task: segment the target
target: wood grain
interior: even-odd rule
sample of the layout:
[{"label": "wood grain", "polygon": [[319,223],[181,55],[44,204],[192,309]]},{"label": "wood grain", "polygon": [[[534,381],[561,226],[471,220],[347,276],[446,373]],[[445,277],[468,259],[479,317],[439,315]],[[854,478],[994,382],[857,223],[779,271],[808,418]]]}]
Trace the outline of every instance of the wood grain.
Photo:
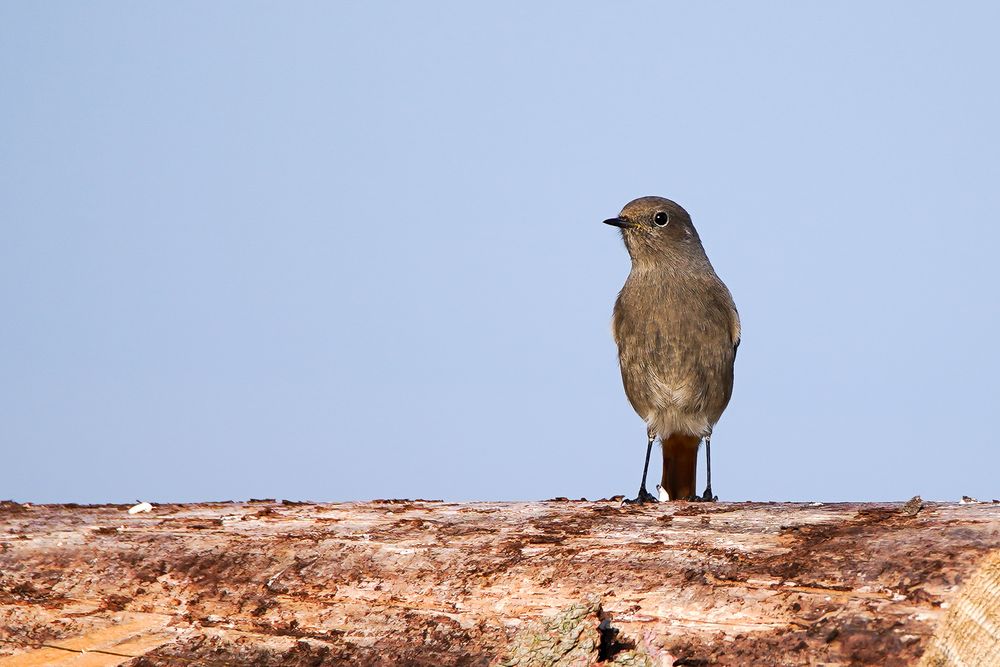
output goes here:
[{"label": "wood grain", "polygon": [[927,504],[913,516],[899,504],[674,503],[622,508],[617,502],[449,503],[413,501],[332,504],[294,504],[267,502],[156,505],[152,513],[128,515],[126,506],[30,506],[0,503],[0,664],[27,665],[38,651],[100,649],[124,655],[124,664],[403,665],[572,664],[532,660],[523,642],[570,627],[577,643],[607,663],[657,665],[795,665],[916,664],[963,585],[987,554],[1000,547],[1000,504]]}]

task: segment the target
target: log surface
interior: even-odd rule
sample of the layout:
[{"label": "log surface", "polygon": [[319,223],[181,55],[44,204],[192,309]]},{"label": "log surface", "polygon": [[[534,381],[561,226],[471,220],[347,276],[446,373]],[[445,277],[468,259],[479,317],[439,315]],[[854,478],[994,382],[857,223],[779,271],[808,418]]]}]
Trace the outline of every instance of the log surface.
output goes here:
[{"label": "log surface", "polygon": [[126,506],[34,506],[0,502],[0,665],[390,665],[589,664],[596,661],[625,665],[797,665],[916,664],[961,588],[987,554],[1000,547],[1000,504],[926,504],[914,515],[900,504],[671,503],[635,508],[613,502],[451,503],[415,501],[327,504],[262,502],[156,505],[151,512],[129,515]]}]

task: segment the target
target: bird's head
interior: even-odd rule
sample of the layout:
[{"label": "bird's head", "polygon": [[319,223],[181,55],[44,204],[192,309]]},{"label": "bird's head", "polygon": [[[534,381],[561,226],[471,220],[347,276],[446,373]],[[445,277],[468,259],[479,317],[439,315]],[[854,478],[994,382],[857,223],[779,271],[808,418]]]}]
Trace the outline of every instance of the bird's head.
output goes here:
[{"label": "bird's head", "polygon": [[603,222],[620,228],[624,242],[634,262],[655,261],[661,258],[692,253],[699,255],[704,254],[699,237],[691,221],[690,215],[679,205],[671,200],[662,197],[649,196],[636,199],[626,204],[619,215]]}]

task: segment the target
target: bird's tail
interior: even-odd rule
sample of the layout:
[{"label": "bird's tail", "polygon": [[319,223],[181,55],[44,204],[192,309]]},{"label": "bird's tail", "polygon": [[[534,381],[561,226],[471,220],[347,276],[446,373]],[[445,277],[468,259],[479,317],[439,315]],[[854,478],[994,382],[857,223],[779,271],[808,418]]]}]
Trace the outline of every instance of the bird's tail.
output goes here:
[{"label": "bird's tail", "polygon": [[701,439],[697,436],[673,434],[665,439],[661,439],[663,462],[663,467],[661,487],[666,490],[670,500],[686,500],[696,494],[696,476],[698,449]]}]

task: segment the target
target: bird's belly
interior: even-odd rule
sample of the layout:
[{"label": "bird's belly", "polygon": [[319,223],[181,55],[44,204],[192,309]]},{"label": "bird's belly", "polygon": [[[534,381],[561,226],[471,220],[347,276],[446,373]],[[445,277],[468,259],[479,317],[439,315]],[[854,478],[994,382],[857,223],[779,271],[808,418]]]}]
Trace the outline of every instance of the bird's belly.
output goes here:
[{"label": "bird's belly", "polygon": [[702,437],[711,433],[712,428],[719,419],[727,404],[732,385],[731,370],[727,373],[723,365],[699,363],[697,356],[681,360],[672,365],[663,366],[662,360],[647,354],[633,355],[622,364],[622,375],[625,392],[637,414],[658,434],[665,437],[675,432]]}]

